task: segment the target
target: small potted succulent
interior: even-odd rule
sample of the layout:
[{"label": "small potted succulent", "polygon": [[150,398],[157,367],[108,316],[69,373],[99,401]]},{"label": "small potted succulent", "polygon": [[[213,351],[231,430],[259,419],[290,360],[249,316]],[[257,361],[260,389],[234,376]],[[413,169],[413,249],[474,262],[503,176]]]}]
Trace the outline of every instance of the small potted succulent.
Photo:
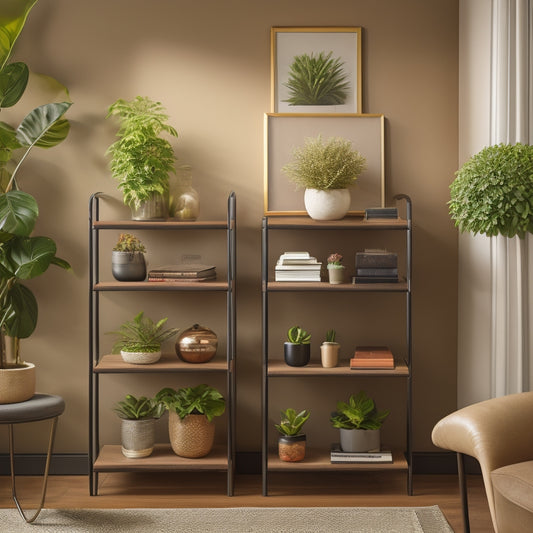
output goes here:
[{"label": "small potted succulent", "polygon": [[310,347],[311,335],[306,331],[298,326],[292,326],[287,333],[287,340],[284,344],[284,358],[287,365],[292,366],[304,366],[308,364],[310,360]]},{"label": "small potted succulent", "polygon": [[293,408],[289,408],[281,412],[281,417],[280,424],[276,424],[275,427],[280,434],[278,441],[278,451],[279,457],[282,461],[291,462],[297,462],[305,459],[306,443],[306,435],[301,432],[303,426],[310,416],[310,412],[306,410],[301,411],[298,413]]},{"label": "small potted succulent", "polygon": [[333,329],[327,331],[326,335],[325,340],[321,345],[320,349],[321,353],[321,363],[324,368],[329,368],[336,367],[338,363],[339,356],[340,344],[335,341],[336,337],[336,331]]},{"label": "small potted succulent", "polygon": [[293,160],[283,167],[282,171],[299,187],[305,188],[304,199],[305,207],[310,217],[317,220],[335,220],[342,219],[349,210],[351,199],[349,187],[354,184],[358,177],[366,169],[366,158],[354,149],[350,140],[339,137],[332,137],[324,141],[320,135],[315,138],[307,138],[303,146],[295,148],[292,153]]},{"label": "small potted succulent", "polygon": [[165,407],[154,399],[149,398],[142,396],[138,398],[128,393],[124,400],[118,401],[114,408],[115,413],[121,418],[121,435],[122,451],[123,455],[129,458],[138,458],[150,456],[154,448],[155,438],[155,421],[163,414]]},{"label": "small potted succulent", "polygon": [[218,390],[205,384],[194,387],[185,387],[177,390],[170,388],[164,388],[156,394],[156,401],[162,403],[169,412],[169,436],[172,449],[176,455],[189,458],[200,458],[209,454],[213,446],[215,434],[215,427],[214,418],[222,415],[225,411],[225,400]]},{"label": "small potted succulent", "polygon": [[328,256],[327,261],[327,267],[329,282],[331,284],[341,284],[344,280],[345,266],[341,264],[343,259],[342,255],[338,253],[333,253]]},{"label": "small potted succulent", "polygon": [[332,426],[340,430],[340,443],[342,451],[349,452],[371,452],[380,450],[380,429],[383,423],[389,414],[389,410],[379,411],[376,406],[374,400],[368,397],[365,391],[360,391],[358,394],[351,395],[347,403],[341,401],[337,402],[336,410],[332,415],[330,419]]},{"label": "small potted succulent", "polygon": [[122,233],[119,237],[118,241],[112,251],[112,273],[115,279],[119,281],[143,281],[146,276],[146,264],[144,254],[146,251],[145,247],[137,237],[128,233]]},{"label": "small potted succulent", "polygon": [[109,334],[119,335],[119,339],[113,347],[113,353],[120,353],[125,362],[135,364],[149,364],[157,362],[161,356],[161,344],[165,341],[170,339],[179,332],[179,328],[162,329],[168,319],[167,317],[161,319],[156,323],[151,319],[144,316],[144,312],[140,311],[131,321],[127,321],[121,325],[119,330],[110,332]]}]

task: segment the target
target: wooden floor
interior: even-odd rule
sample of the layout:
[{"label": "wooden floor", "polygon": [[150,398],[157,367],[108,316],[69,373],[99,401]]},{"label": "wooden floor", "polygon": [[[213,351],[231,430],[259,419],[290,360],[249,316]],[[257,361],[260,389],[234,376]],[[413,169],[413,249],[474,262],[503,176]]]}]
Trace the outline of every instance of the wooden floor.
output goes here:
[{"label": "wooden floor", "polygon": [[[125,473],[99,474],[99,496],[89,496],[88,478],[83,476],[50,476],[45,507],[52,508],[213,507],[241,507],[386,506],[423,506],[438,505],[446,517],[455,532],[463,532],[462,516],[456,475],[414,475],[414,496],[406,496],[406,474],[392,473],[363,472],[356,475],[333,473],[320,474],[308,473],[297,474],[270,473],[269,497],[261,496],[261,477],[254,475],[241,475],[236,477],[234,497],[226,496],[226,474],[204,472],[196,474],[187,472],[180,474],[135,474]],[[468,477],[470,520],[472,533],[489,533],[493,531],[481,476],[473,475]],[[22,476],[17,479],[17,493],[24,506],[36,505],[40,496],[41,478],[32,476]],[[10,477],[1,476],[0,481],[0,508],[15,507],[11,498]]]}]

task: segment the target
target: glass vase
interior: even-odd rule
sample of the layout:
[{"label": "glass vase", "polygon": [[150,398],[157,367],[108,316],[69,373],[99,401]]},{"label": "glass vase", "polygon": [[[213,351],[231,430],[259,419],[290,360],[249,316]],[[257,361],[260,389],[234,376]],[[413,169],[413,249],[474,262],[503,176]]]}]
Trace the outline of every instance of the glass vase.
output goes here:
[{"label": "glass vase", "polygon": [[200,207],[199,195],[192,185],[192,170],[190,166],[183,166],[178,169],[177,174],[170,182],[169,213],[170,218],[186,221],[193,221],[197,219],[199,215]]}]

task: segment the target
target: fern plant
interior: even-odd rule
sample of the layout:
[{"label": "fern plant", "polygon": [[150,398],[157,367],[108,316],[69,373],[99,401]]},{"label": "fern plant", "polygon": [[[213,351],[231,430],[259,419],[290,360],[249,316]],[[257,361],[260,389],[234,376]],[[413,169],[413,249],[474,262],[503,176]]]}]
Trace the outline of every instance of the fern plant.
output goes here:
[{"label": "fern plant", "polygon": [[107,118],[114,116],[119,117],[120,125],[117,135],[119,139],[110,146],[106,153],[112,157],[111,164],[112,176],[119,181],[118,187],[122,190],[124,203],[131,207],[138,208],[155,193],[163,195],[168,192],[169,182],[169,174],[175,172],[175,156],[172,146],[168,140],[161,137],[162,132],[177,137],[177,131],[167,123],[169,117],[160,102],[155,102],[147,97],[137,96],[134,100],[130,101],[119,99],[109,107]]},{"label": "fern plant", "polygon": [[283,85],[289,89],[289,97],[285,101],[292,105],[337,105],[345,103],[350,85],[344,70],[344,64],[340,58],[332,58],[332,53],[320,52],[317,56],[313,53],[295,56],[289,70],[289,80]]}]

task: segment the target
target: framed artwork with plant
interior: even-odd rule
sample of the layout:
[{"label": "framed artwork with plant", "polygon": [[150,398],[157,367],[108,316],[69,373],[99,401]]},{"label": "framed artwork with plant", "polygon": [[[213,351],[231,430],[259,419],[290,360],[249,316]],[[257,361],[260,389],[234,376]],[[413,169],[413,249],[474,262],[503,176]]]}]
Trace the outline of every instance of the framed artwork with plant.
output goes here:
[{"label": "framed artwork with plant", "polygon": [[278,113],[362,113],[361,44],[361,27],[272,27],[271,32],[271,111]]},{"label": "framed artwork with plant", "polygon": [[[265,138],[264,211],[266,215],[299,215],[306,214],[302,185],[291,179],[286,170],[292,166],[298,153],[311,159],[308,165],[299,165],[311,169],[326,165],[327,159],[322,152],[326,151],[337,167],[357,163],[348,159],[355,150],[364,158],[365,163],[353,184],[348,215],[361,215],[367,207],[384,207],[385,195],[384,160],[384,116],[380,114],[307,114],[267,113],[265,117]],[[315,176],[304,175],[300,182],[311,182]],[[316,143],[317,154],[309,153]],[[337,150],[334,158],[329,148]],[[309,185],[315,188],[326,188],[316,185]],[[346,145],[351,149],[346,151]]]}]

